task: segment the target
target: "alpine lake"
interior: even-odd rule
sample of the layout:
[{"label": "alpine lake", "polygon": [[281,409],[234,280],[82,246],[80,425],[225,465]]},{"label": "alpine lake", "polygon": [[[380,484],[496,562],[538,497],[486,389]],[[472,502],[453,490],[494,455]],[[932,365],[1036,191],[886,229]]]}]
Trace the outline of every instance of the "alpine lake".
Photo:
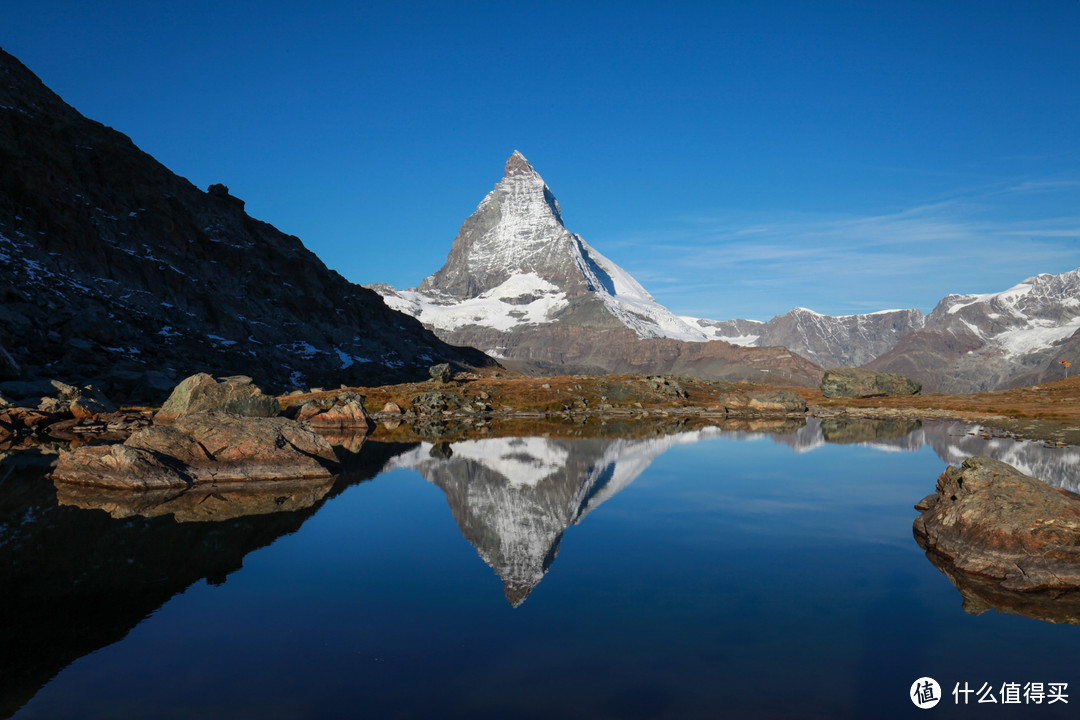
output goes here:
[{"label": "alpine lake", "polygon": [[[60,490],[46,477],[53,457],[26,451],[7,454],[0,464],[0,609],[2,660],[0,718],[100,718],[709,718],[1074,717],[1080,693],[1080,617],[954,585],[912,539],[913,504],[932,492],[939,473],[971,455],[991,455],[1051,484],[1080,490],[1080,449],[1023,441],[960,423],[865,420],[814,420],[681,429],[622,423],[604,435],[573,437],[562,425],[528,436],[474,436],[452,442],[345,442],[346,470],[330,483],[254,488],[246,495],[208,487],[159,495]],[[938,706],[923,711],[912,700],[913,684],[922,677],[938,681]]]}]

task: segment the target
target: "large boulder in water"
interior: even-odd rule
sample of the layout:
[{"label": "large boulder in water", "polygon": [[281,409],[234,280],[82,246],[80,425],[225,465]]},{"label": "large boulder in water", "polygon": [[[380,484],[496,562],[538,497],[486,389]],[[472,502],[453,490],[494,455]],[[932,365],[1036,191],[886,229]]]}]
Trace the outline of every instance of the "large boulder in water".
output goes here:
[{"label": "large boulder in water", "polygon": [[131,435],[124,443],[110,446],[85,446],[61,455],[52,476],[54,481],[134,490],[192,486],[203,483],[239,482],[260,480],[331,478],[340,465],[330,444],[309,427],[290,419],[245,417],[227,413],[195,413],[181,416],[171,425],[148,427]]},{"label": "large boulder in water", "polygon": [[820,385],[821,392],[827,397],[865,398],[894,395],[913,395],[921,392],[921,384],[902,375],[891,373],[882,373],[864,368],[841,367],[826,370]]},{"label": "large boulder in water", "polygon": [[958,570],[996,580],[1002,589],[1018,591],[1060,591],[1080,589],[1080,496],[1023,474],[1012,466],[985,456],[977,456],[966,459],[960,468],[949,467],[938,479],[935,493],[926,497],[914,507],[922,513],[914,522],[913,531],[916,539],[932,558]]},{"label": "large boulder in water", "polygon": [[261,389],[253,384],[250,377],[236,376],[223,378],[219,381],[204,372],[187,378],[178,384],[155,417],[155,422],[171,422],[183,415],[191,413],[224,412],[247,417],[274,417],[280,414],[280,406],[276,398],[264,395]]}]

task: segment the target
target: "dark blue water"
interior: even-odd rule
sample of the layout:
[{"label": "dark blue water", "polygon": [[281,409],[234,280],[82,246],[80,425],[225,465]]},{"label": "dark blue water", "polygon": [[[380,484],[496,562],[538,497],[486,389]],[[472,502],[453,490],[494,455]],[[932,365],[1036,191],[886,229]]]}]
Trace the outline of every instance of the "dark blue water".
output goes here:
[{"label": "dark blue water", "polygon": [[[4,710],[18,718],[401,718],[1029,717],[1071,717],[1080,703],[1080,628],[997,612],[966,614],[960,594],[912,540],[913,504],[930,492],[951,453],[989,446],[961,426],[927,426],[908,436],[865,444],[823,444],[816,426],[787,434],[711,433],[646,440],[505,440],[456,443],[447,448],[365,445],[359,468],[310,508],[212,523],[176,523],[171,517],[112,519],[103,511],[61,505],[25,492],[34,472],[9,472],[1,487],[9,583],[4,591]],[[1060,470],[1058,484],[1075,483],[1071,452],[1000,440],[996,454]],[[1000,689],[1005,682],[1068,683],[1069,703],[1001,705]],[[946,696],[937,707],[923,712],[907,698],[913,680],[935,677]],[[999,703],[956,706],[951,690],[962,684],[993,687]]]}]

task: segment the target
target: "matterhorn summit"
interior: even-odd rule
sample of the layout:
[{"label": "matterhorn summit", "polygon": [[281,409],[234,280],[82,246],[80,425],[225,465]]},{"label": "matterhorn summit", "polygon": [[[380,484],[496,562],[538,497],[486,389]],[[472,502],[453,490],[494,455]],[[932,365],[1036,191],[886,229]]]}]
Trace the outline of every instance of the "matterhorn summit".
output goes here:
[{"label": "matterhorn summit", "polygon": [[[464,222],[454,240],[444,267],[422,281],[418,288],[400,291],[385,285],[371,286],[382,294],[389,307],[417,317],[426,326],[451,344],[472,345],[509,364],[547,372],[688,372],[712,377],[760,377],[774,369],[779,359],[786,377],[812,382],[820,368],[781,349],[738,349],[716,340],[714,334],[677,316],[659,303],[628,273],[565,227],[559,203],[541,176],[520,152],[514,151],[505,163],[504,176]],[[700,345],[690,352],[683,345]],[[784,358],[771,357],[781,350]]]},{"label": "matterhorn summit", "polygon": [[641,338],[667,338],[704,342],[708,337],[657,303],[627,272],[592,248],[580,236],[568,231],[563,223],[560,205],[543,179],[521,153],[515,150],[506,162],[504,176],[461,227],[443,267],[420,284],[419,288],[395,293],[379,286],[391,307],[412,314],[437,331],[454,331],[469,327],[506,332],[518,327],[556,322],[571,316],[589,315],[590,324],[616,322],[634,331]]}]

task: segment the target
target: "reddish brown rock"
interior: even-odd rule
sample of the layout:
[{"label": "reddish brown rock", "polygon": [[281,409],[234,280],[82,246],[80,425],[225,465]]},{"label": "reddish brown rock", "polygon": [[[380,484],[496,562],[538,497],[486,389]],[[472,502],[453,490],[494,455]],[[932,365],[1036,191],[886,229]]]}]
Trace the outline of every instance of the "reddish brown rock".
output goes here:
[{"label": "reddish brown rock", "polygon": [[361,431],[366,433],[372,423],[365,410],[363,396],[351,391],[344,391],[331,396],[308,400],[296,409],[296,419],[306,423],[319,430],[339,430],[348,429],[352,432]]},{"label": "reddish brown rock", "polygon": [[719,405],[708,408],[711,412],[722,407],[730,414],[745,415],[772,415],[805,414],[807,405],[804,400],[796,394],[790,391],[750,391],[724,394],[720,399]]},{"label": "reddish brown rock", "polygon": [[70,402],[68,410],[76,419],[89,418],[108,413],[115,412],[115,407],[96,398],[79,396]]},{"label": "reddish brown rock", "polygon": [[84,447],[62,454],[52,477],[57,482],[132,489],[179,488],[207,482],[330,478],[339,465],[331,446],[313,430],[295,421],[284,418],[253,418],[224,413],[199,413],[181,416],[172,426],[152,426],[136,432],[121,445]]},{"label": "reddish brown rock", "polygon": [[1011,466],[988,457],[976,456],[967,459],[960,468],[948,467],[937,480],[937,493],[926,497],[915,506],[921,513],[914,523],[914,535],[921,547],[956,569],[995,580],[1003,589],[1017,591],[1066,591],[1080,588],[1080,496],[1023,474]]}]

